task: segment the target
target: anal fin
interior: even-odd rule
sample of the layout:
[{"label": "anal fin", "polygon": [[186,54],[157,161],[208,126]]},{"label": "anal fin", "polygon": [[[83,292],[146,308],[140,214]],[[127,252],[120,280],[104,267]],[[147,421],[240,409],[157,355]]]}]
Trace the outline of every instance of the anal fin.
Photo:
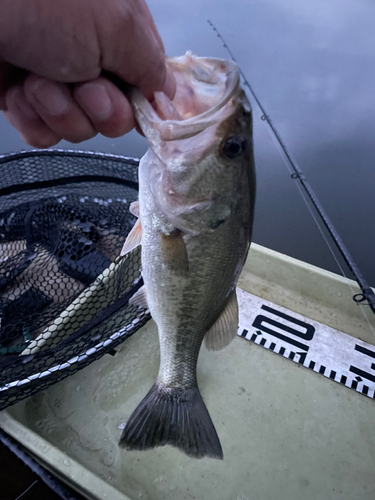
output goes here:
[{"label": "anal fin", "polygon": [[141,308],[148,309],[148,305],[147,300],[145,284],[130,298],[129,303],[130,305]]},{"label": "anal fin", "polygon": [[237,297],[236,296],[236,290],[234,289],[229,296],[226,306],[216,321],[205,335],[204,340],[205,345],[208,350],[221,350],[231,343],[237,334],[239,318]]}]

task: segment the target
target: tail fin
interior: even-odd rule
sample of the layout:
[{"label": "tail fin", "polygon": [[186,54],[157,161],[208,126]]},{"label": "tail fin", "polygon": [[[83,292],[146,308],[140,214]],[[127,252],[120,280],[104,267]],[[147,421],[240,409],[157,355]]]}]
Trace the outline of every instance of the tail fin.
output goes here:
[{"label": "tail fin", "polygon": [[185,390],[165,388],[155,383],[149,392],[130,417],[122,434],[119,445],[127,449],[144,450],[168,444],[176,447],[188,455],[198,459],[206,456],[218,459],[223,459],[222,449],[216,431],[197,387],[190,388]]}]

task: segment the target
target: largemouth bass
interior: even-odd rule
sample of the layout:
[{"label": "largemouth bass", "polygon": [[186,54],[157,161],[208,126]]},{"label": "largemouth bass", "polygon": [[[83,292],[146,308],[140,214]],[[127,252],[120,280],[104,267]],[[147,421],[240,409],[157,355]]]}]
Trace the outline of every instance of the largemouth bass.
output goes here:
[{"label": "largemouth bass", "polygon": [[222,459],[223,453],[216,431],[197,387],[196,368],[199,351],[203,340],[208,348],[216,350],[223,348],[235,337],[238,326],[238,308],[236,296],[236,284],[250,246],[255,194],[255,180],[252,132],[252,117],[250,105],[239,83],[239,70],[235,63],[218,59],[198,58],[189,53],[181,57],[169,59],[167,63],[174,74],[178,86],[172,102],[164,94],[156,93],[152,106],[138,91],[134,90],[131,99],[137,120],[149,144],[149,149],[139,164],[139,206],[133,204],[131,211],[140,218],[125,242],[122,255],[141,242],[143,286],[131,300],[132,305],[148,307],[157,325],[160,343],[160,368],[156,382],[128,420],[119,444],[129,449],[146,449],[169,444],[177,447],[188,455],[199,458],[205,456]]}]

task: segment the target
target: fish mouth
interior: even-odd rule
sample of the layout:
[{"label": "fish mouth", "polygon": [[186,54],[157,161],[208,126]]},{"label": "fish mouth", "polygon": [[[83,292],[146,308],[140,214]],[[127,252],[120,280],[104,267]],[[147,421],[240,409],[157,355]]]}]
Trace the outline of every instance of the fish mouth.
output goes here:
[{"label": "fish mouth", "polygon": [[147,158],[141,165],[143,178],[147,183],[158,209],[173,226],[190,235],[213,231],[228,219],[230,212],[230,204],[222,202],[221,190],[215,187],[215,172],[218,176],[222,171],[221,144],[231,130],[234,118],[243,107],[242,100],[243,93],[239,84],[239,70],[236,63],[218,59],[197,57],[189,53],[181,57],[167,59],[167,64],[176,79],[176,94],[172,101],[161,92],[156,92],[154,102],[150,103],[138,90],[133,89],[131,100],[135,115],[149,145],[149,152]]},{"label": "fish mouth", "polygon": [[132,92],[131,99],[136,117],[143,132],[148,140],[155,141],[155,132],[159,141],[173,141],[193,137],[210,127],[222,122],[232,114],[237,106],[237,97],[239,90],[239,70],[236,63],[213,58],[203,58],[194,56],[188,51],[184,56],[172,58],[166,58],[166,62],[176,81],[176,94],[172,101],[161,92],[155,92],[155,99],[152,104],[135,88]]}]

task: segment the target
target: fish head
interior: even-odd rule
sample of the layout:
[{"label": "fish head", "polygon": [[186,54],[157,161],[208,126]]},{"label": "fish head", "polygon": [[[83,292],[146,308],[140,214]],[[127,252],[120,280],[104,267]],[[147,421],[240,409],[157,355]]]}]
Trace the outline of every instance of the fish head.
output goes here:
[{"label": "fish head", "polygon": [[203,231],[213,231],[231,217],[242,203],[246,204],[251,182],[253,165],[252,114],[250,105],[244,92],[239,86],[239,67],[232,61],[195,57],[188,52],[185,56],[167,59],[167,63],[176,80],[176,94],[172,101],[160,92],[156,92],[154,102],[150,103],[135,89],[131,98],[137,120],[149,144],[148,167],[145,171],[146,181],[157,206],[167,220],[176,228],[189,234],[197,234]]}]

